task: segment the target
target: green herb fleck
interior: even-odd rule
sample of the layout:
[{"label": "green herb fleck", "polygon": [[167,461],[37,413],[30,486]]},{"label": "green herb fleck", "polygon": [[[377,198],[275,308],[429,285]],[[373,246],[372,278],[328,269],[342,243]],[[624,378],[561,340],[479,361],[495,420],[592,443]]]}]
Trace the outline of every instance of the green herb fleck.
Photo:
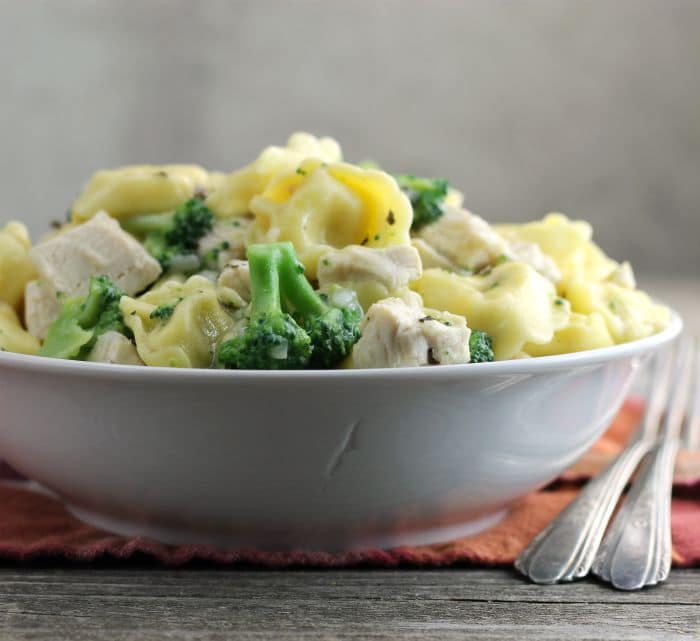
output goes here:
[{"label": "green herb fleck", "polygon": [[178,303],[181,302],[182,298],[179,298],[176,302],[163,304],[157,307],[153,310],[149,316],[150,319],[159,319],[163,321],[166,321],[171,318]]}]

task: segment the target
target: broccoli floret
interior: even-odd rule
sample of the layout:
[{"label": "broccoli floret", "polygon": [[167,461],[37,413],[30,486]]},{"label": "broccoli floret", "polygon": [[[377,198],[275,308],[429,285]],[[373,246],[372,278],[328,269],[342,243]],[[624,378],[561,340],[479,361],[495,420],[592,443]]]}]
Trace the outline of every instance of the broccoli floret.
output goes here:
[{"label": "broccoli floret", "polygon": [[192,198],[176,209],[174,216],[172,228],[166,232],[166,240],[172,245],[188,251],[195,251],[199,241],[205,234],[212,230],[214,222],[214,213],[198,198]]},{"label": "broccoli floret", "polygon": [[443,203],[448,193],[448,181],[444,179],[418,177],[408,174],[394,176],[400,187],[408,197],[413,209],[413,216],[412,229],[415,230],[440,218],[443,213]]},{"label": "broccoli floret", "polygon": [[77,296],[65,302],[57,318],[49,328],[46,338],[38,354],[44,356],[68,359],[82,359],[87,355],[100,335],[108,331],[116,331],[130,337],[131,333],[124,324],[119,305],[123,292],[105,276],[93,276],[90,280],[88,296]]},{"label": "broccoli floret", "polygon": [[310,336],[313,348],[310,366],[314,368],[332,368],[349,354],[353,346],[360,338],[360,322],[362,318],[362,311],[354,297],[343,300],[343,293],[350,293],[345,290],[334,292],[330,295],[315,292],[304,275],[304,267],[298,260],[291,243],[284,243],[283,251],[285,258],[281,272],[283,296],[285,300],[292,310],[294,317]]},{"label": "broccoli floret", "polygon": [[196,252],[199,240],[214,227],[214,214],[200,198],[192,198],[176,208],[174,212],[139,215],[126,220],[123,225],[126,230],[140,238],[148,252],[161,263],[163,270],[180,269],[187,272],[195,272],[199,269],[200,261]]},{"label": "broccoli floret", "polygon": [[228,367],[256,369],[284,369],[310,367],[331,368],[348,355],[353,345],[360,337],[359,325],[363,314],[354,299],[340,295],[327,295],[316,293],[304,275],[304,269],[297,258],[291,243],[275,243],[262,245],[251,245],[248,249],[252,300],[249,314],[250,320],[242,334],[223,343],[219,355],[220,361]]},{"label": "broccoli floret", "polygon": [[283,256],[279,244],[250,245],[247,254],[249,264],[251,284],[251,302],[248,314],[248,323],[241,333],[222,343],[219,352],[219,361],[227,367],[237,369],[300,369],[307,366],[311,357],[312,348],[309,336],[282,307],[282,300],[280,272],[283,261]]},{"label": "broccoli floret", "polygon": [[490,362],[494,360],[494,355],[491,337],[485,332],[478,330],[472,330],[469,341],[470,355],[470,363]]}]

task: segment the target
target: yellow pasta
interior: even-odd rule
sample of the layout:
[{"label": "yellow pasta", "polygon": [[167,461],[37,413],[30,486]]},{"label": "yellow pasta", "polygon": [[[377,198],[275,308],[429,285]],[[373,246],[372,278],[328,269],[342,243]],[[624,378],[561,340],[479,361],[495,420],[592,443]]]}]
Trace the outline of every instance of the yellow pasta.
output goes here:
[{"label": "yellow pasta", "polygon": [[330,138],[317,138],[309,134],[301,132],[292,135],[285,147],[271,146],[266,148],[253,163],[221,179],[217,178],[218,186],[205,202],[217,216],[224,218],[242,216],[248,213],[251,200],[255,196],[262,193],[276,176],[293,171],[305,160],[311,158],[327,163],[338,162],[342,159],[341,149],[337,142]]},{"label": "yellow pasta", "polygon": [[557,297],[553,284],[525,263],[507,262],[495,268],[487,275],[465,276],[438,269],[426,269],[422,277],[412,284],[412,288],[422,296],[425,306],[464,316],[470,328],[485,331],[492,337],[496,358],[500,360],[514,357],[529,343],[543,344],[552,340],[555,332],[565,326],[569,318],[570,311],[568,302]]},{"label": "yellow pasta", "polygon": [[653,302],[646,293],[620,286],[610,282],[598,282],[575,279],[565,283],[565,293],[574,311],[584,314],[599,313],[604,320],[611,336],[616,343],[626,342],[646,337],[663,329],[671,319],[669,309]]},{"label": "yellow pasta", "polygon": [[587,315],[572,312],[568,324],[556,331],[551,341],[543,344],[529,343],[524,346],[524,351],[532,356],[542,356],[569,353],[610,346],[614,343],[604,319],[598,312]]},{"label": "yellow pasta", "polygon": [[[206,368],[214,365],[217,346],[223,336],[233,326],[233,319],[221,306],[217,298],[215,286],[207,279],[201,276],[193,276],[183,283],[177,279],[164,281],[137,299],[123,296],[119,304],[126,324],[133,332],[138,353],[146,365],[154,366]],[[154,312],[162,306],[172,306],[171,314]]]},{"label": "yellow pasta", "polygon": [[22,326],[20,320],[15,311],[10,305],[4,302],[0,302],[0,351],[6,351],[32,355],[36,353],[39,349],[40,344],[38,340],[27,332]]},{"label": "yellow pasta", "polygon": [[36,276],[36,270],[32,261],[29,256],[31,244],[28,232],[24,225],[16,221],[12,221],[0,229],[0,300],[10,305],[15,311],[19,311],[22,305],[25,285]]},{"label": "yellow pasta", "polygon": [[[208,191],[210,187],[210,176],[207,171],[196,165],[173,164],[169,165],[137,165],[121,167],[116,169],[99,171],[92,176],[81,194],[71,207],[71,218],[73,222],[84,222],[100,211],[105,211],[114,218],[124,219],[137,214],[163,212],[172,210],[201,190]],[[214,173],[213,184],[221,183],[221,178]]]},{"label": "yellow pasta", "polygon": [[[95,172],[71,208],[71,220],[30,251],[38,265],[51,249],[46,239],[88,227],[104,212],[124,225],[113,230],[129,237],[140,252],[120,256],[119,274],[110,272],[101,259],[106,244],[93,235],[52,262],[52,279],[73,277],[84,284],[97,275],[108,277],[130,294],[119,301],[125,323],[132,330],[138,354],[146,365],[184,367],[267,367],[256,347],[230,357],[216,358],[223,339],[234,340],[255,311],[256,292],[263,286],[244,260],[252,244],[291,242],[308,280],[321,297],[338,290],[356,295],[365,311],[389,299],[403,300],[380,316],[366,354],[386,353],[396,331],[424,337],[421,326],[410,326],[455,314],[465,318],[469,328],[489,334],[496,360],[579,352],[642,338],[667,327],[672,313],[638,290],[630,263],[613,261],[593,241],[591,224],[555,212],[525,224],[492,225],[463,207],[464,195],[443,179],[391,174],[369,164],[355,165],[344,162],[338,142],[301,132],[293,134],[285,145],[265,147],[253,162],[231,173],[214,172],[192,164],[136,165]],[[28,329],[40,337],[56,313],[54,291],[62,291],[43,270],[40,282],[29,254],[30,244],[26,229],[16,221],[0,229],[0,329],[6,332],[0,347],[33,353],[38,345],[16,318],[24,310]],[[196,194],[206,204],[171,221],[167,215],[141,218],[138,238],[126,234],[138,226],[123,223],[135,215],[172,211]],[[124,273],[143,273],[144,257],[164,273],[131,288],[119,283]],[[279,298],[285,309],[301,309],[285,271]],[[493,359],[487,340],[483,341],[472,362]],[[314,361],[317,355],[291,356],[284,365],[295,366]],[[419,346],[415,363],[439,363]],[[448,337],[466,354],[463,338]],[[405,362],[389,354],[384,363]],[[339,366],[352,367],[351,356]],[[410,307],[408,316],[398,311]]]},{"label": "yellow pasta", "polygon": [[340,248],[350,245],[363,245],[369,247],[385,247],[410,243],[411,205],[392,177],[382,171],[362,169],[346,163],[322,164],[308,160],[295,171],[281,176],[274,180],[263,193],[252,200],[250,208],[255,216],[250,238],[251,242],[292,241],[309,278],[315,279],[319,257],[331,248]]},{"label": "yellow pasta", "polygon": [[519,225],[497,225],[496,229],[508,240],[518,240],[536,243],[544,253],[554,260],[561,273],[563,281],[575,277],[591,280],[605,280],[617,269],[617,263],[606,256],[592,241],[592,227],[586,221],[572,221],[562,214],[554,213],[546,216],[541,220]]}]

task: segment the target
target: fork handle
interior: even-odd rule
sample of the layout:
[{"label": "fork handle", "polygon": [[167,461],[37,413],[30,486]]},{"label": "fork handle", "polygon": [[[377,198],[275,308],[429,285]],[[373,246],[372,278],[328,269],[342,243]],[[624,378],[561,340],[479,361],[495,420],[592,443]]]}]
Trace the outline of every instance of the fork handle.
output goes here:
[{"label": "fork handle", "polygon": [[633,442],[598,476],[589,482],[567,508],[540,533],[517,559],[515,567],[536,583],[549,584],[571,580],[587,575],[618,499],[639,462],[651,447],[651,441],[642,439]]},{"label": "fork handle", "polygon": [[679,445],[678,438],[667,436],[661,440],[651,452],[603,542],[593,565],[593,572],[601,578],[620,590],[633,590],[665,580],[668,576],[671,564],[671,518],[670,511],[674,464]]}]

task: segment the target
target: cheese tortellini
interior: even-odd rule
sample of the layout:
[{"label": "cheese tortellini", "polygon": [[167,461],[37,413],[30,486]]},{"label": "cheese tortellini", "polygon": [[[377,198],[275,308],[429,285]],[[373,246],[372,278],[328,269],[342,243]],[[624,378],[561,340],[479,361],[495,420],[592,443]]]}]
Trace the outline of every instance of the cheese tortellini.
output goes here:
[{"label": "cheese tortellini", "polygon": [[575,279],[566,283],[566,295],[575,311],[584,314],[597,314],[602,317],[612,338],[615,343],[627,342],[643,338],[659,331],[667,325],[670,319],[670,312],[666,307],[656,304],[644,292],[627,288],[611,282],[598,282]]},{"label": "cheese tortellini", "polygon": [[556,331],[564,327],[569,319],[570,307],[567,301],[557,296],[553,284],[525,263],[507,262],[494,268],[486,275],[466,276],[436,268],[425,270],[421,278],[414,282],[412,288],[421,295],[426,306],[464,316],[470,328],[486,331],[492,338],[496,358],[500,360],[512,358],[521,353],[527,343],[541,344],[551,341]]},{"label": "cheese tortellini", "polygon": [[14,310],[19,311],[22,305],[25,285],[36,276],[36,269],[29,255],[31,244],[27,228],[19,222],[12,221],[0,229],[0,300],[10,305]]},{"label": "cheese tortellini", "polygon": [[610,346],[614,343],[603,317],[595,312],[588,315],[572,312],[566,325],[562,328],[555,332],[551,340],[545,343],[526,343],[523,351],[531,356],[542,356],[569,353]]},{"label": "cheese tortellini", "polygon": [[619,264],[608,257],[592,240],[592,227],[584,221],[572,221],[561,214],[549,214],[543,220],[519,225],[496,226],[506,238],[537,243],[544,253],[554,260],[562,275],[557,285],[560,294],[569,301],[574,312],[569,326],[547,345],[528,345],[525,350],[532,355],[539,355],[580,351],[643,338],[663,329],[670,321],[670,312],[666,307],[653,303],[645,293],[635,289],[634,275],[628,263]]},{"label": "cheese tortellini", "polygon": [[611,275],[617,267],[617,263],[606,256],[592,240],[592,226],[584,221],[572,221],[562,214],[554,213],[546,216],[541,220],[519,225],[496,225],[495,229],[508,240],[532,242],[539,246],[544,254],[553,259],[561,274],[561,281],[565,282],[572,278],[583,278],[589,280],[603,280]]},{"label": "cheese tortellini", "polygon": [[165,280],[139,298],[121,297],[120,306],[126,324],[134,334],[138,354],[145,364],[151,366],[207,368],[214,364],[217,346],[223,336],[233,325],[233,319],[218,302],[215,285],[205,277],[195,275],[183,282],[177,279]]},{"label": "cheese tortellini", "polygon": [[0,301],[0,351],[5,351],[26,354],[34,354],[39,350],[40,344],[38,339],[30,334],[23,328],[20,320],[14,309],[7,303]]},{"label": "cheese tortellini", "polygon": [[251,242],[291,241],[310,279],[316,279],[319,258],[330,249],[358,245],[375,248],[410,244],[411,204],[391,176],[379,170],[365,170],[346,163],[323,164],[308,160],[292,172],[276,177],[262,194],[253,198],[250,208],[255,217],[251,230]]},{"label": "cheese tortellini", "polygon": [[221,177],[216,174],[211,175],[204,169],[196,165],[172,164],[174,165],[133,165],[110,170],[99,171],[93,175],[81,194],[71,207],[71,218],[73,222],[82,223],[94,216],[97,212],[104,211],[114,218],[123,219],[139,214],[166,212],[174,209],[183,202],[191,198],[200,191],[206,192],[222,182]]},{"label": "cheese tortellini", "polygon": [[266,148],[253,163],[242,169],[235,171],[228,176],[220,180],[218,186],[208,198],[206,203],[219,217],[226,218],[244,216],[249,212],[250,203],[253,197],[263,192],[275,177],[293,171],[305,160],[311,158],[328,163],[339,162],[342,158],[341,149],[337,142],[330,138],[318,138],[306,133],[299,132],[292,135],[285,147],[271,146]]}]

